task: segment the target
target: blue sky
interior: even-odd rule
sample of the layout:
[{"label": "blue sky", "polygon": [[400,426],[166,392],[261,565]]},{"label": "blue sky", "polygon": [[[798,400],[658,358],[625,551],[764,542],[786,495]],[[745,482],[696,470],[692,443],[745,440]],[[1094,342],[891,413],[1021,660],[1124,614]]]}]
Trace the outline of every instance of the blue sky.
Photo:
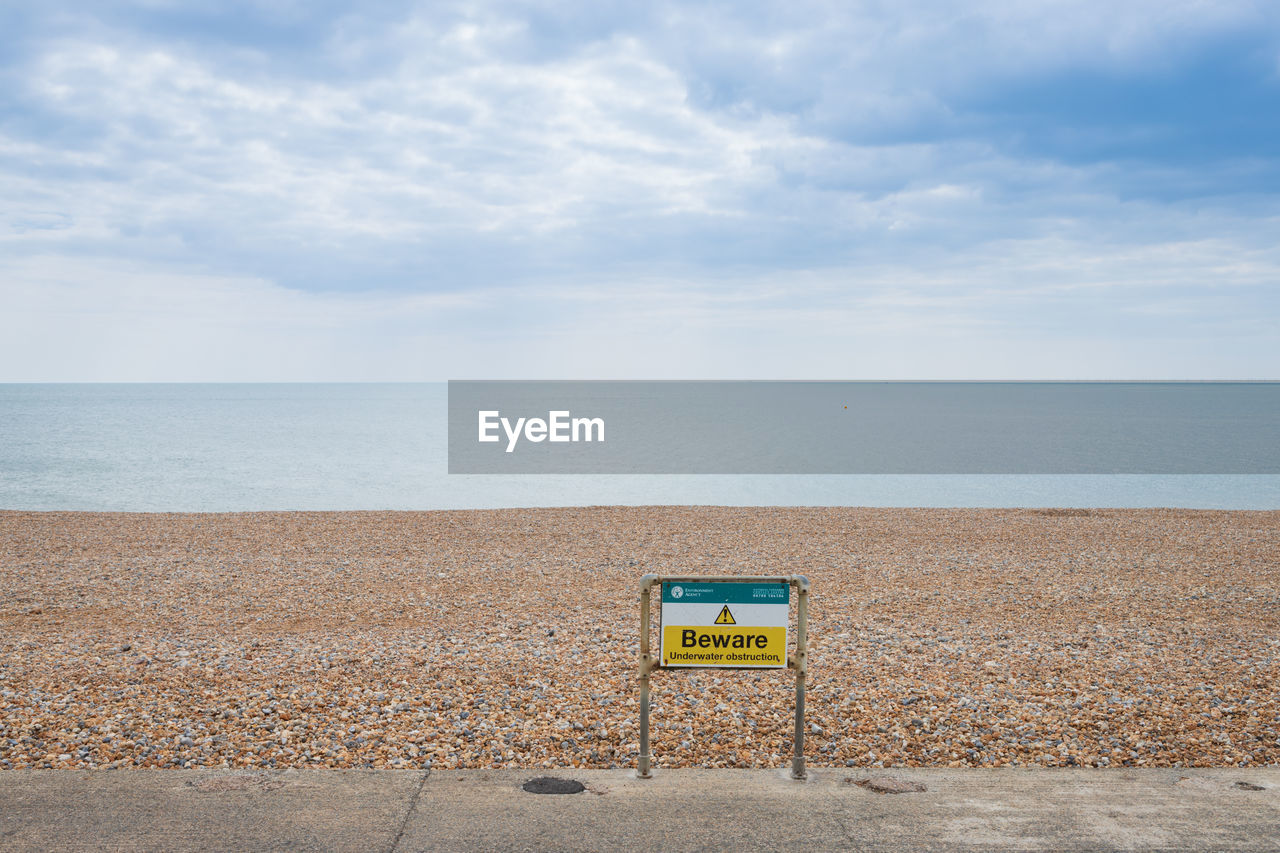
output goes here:
[{"label": "blue sky", "polygon": [[0,4],[0,381],[433,380],[452,378],[1279,378],[1280,361],[1280,5],[1259,2],[831,3],[156,3]]}]

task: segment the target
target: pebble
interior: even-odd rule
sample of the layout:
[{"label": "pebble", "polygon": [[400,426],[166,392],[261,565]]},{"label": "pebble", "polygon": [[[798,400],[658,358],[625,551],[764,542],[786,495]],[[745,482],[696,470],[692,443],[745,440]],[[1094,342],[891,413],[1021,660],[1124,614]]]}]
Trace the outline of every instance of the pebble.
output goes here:
[{"label": "pebble", "polygon": [[[637,580],[643,574],[806,574],[812,582],[806,752],[814,767],[1009,766],[1247,767],[1280,764],[1279,513],[1176,510],[974,510],[599,507],[589,508],[403,513],[122,514],[0,512],[0,767],[435,767],[631,767],[638,753]],[[790,673],[699,670],[653,674],[653,753],[658,767],[779,767],[790,750],[793,693]]]}]

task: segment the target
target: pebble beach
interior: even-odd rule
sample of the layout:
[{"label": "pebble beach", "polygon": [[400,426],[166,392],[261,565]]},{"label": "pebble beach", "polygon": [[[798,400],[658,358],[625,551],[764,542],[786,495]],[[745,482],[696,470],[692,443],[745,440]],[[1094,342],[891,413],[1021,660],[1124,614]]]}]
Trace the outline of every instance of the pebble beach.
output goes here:
[{"label": "pebble beach", "polygon": [[[0,768],[304,768],[605,768],[634,766],[638,748],[638,580],[643,574],[807,575],[812,583],[806,753],[811,767],[997,766],[1176,767],[1256,766],[1280,764],[1280,511],[596,507],[591,508],[430,512],[158,514],[0,512]],[[656,767],[784,767],[791,748],[793,678],[790,672],[660,671],[653,675],[653,754]]]}]

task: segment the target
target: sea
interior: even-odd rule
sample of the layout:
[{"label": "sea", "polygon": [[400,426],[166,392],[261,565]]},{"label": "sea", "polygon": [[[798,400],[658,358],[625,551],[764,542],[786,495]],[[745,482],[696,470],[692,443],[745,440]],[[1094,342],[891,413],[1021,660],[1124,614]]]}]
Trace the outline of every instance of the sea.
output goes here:
[{"label": "sea", "polygon": [[423,510],[608,505],[853,506],[910,507],[1175,507],[1221,509],[1280,509],[1280,474],[1193,475],[1041,474],[856,475],[448,474],[447,384],[0,384],[0,509],[173,512],[218,512],[292,510]]}]

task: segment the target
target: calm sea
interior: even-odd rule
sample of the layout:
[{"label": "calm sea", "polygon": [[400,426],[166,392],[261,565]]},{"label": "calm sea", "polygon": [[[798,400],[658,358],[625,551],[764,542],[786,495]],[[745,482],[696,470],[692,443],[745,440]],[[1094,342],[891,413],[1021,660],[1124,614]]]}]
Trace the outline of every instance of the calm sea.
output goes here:
[{"label": "calm sea", "polygon": [[1019,506],[1152,506],[1251,509],[1280,509],[1280,475],[565,475],[509,476],[447,474],[447,389],[444,383],[425,384],[240,384],[0,385],[0,509],[170,511],[441,509],[618,504],[811,505],[1006,507]]}]

